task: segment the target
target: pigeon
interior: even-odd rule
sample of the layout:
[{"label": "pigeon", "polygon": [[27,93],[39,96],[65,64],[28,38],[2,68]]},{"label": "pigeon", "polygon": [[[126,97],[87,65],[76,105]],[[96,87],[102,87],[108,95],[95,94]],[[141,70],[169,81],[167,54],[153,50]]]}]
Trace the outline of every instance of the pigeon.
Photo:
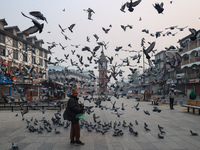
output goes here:
[{"label": "pigeon", "polygon": [[70,38],[66,36],[62,31],[61,34],[63,34],[66,40],[72,40]]},{"label": "pigeon", "polygon": [[92,18],[92,13],[96,13],[90,8],[86,9],[82,9],[87,12],[88,12],[88,19],[91,20],[92,20],[91,16]]},{"label": "pigeon", "polygon": [[189,30],[191,33],[190,39],[193,41],[195,41],[197,37],[197,33],[196,29],[192,28],[189,28]]},{"label": "pigeon", "polygon": [[66,50],[64,49],[68,46],[64,46],[60,43],[58,44],[61,46],[62,50]]},{"label": "pigeon", "polygon": [[43,14],[39,11],[33,11],[29,12],[29,14],[37,18],[38,19],[46,21],[48,23],[46,19]]},{"label": "pigeon", "polygon": [[194,136],[198,136],[198,133],[196,133],[191,130],[190,131],[191,135]]},{"label": "pigeon", "polygon": [[60,134],[60,131],[59,131],[55,129],[55,134]]},{"label": "pigeon", "polygon": [[145,50],[143,50],[144,53],[147,59],[150,59],[151,57],[150,58],[149,54],[153,49],[155,45],[155,42],[152,42],[149,47]]},{"label": "pigeon", "polygon": [[95,37],[96,41],[98,41],[99,37],[95,34],[93,36]]},{"label": "pigeon", "polygon": [[138,125],[138,121],[136,120],[135,119],[135,124]]},{"label": "pigeon", "polygon": [[31,19],[34,25],[35,26],[32,26],[22,32],[29,35],[35,33],[39,31],[40,34],[43,30],[44,24],[40,24],[38,21],[27,16],[23,13],[21,12],[24,17]]},{"label": "pigeon", "polygon": [[183,31],[184,29],[188,27],[187,25],[186,27],[178,28],[176,28],[180,30],[178,31]]},{"label": "pigeon", "polygon": [[132,2],[132,0],[129,1],[131,2],[127,2],[126,5],[128,8],[129,12],[133,12],[134,8],[132,7],[136,7],[141,1],[142,0],[138,0],[134,2]]},{"label": "pigeon", "polygon": [[158,133],[158,138],[163,139],[165,137],[163,136],[159,134]]},{"label": "pigeon", "polygon": [[63,29],[59,23],[58,25],[62,32],[66,32],[64,31],[68,28]]},{"label": "pigeon", "polygon": [[106,29],[103,27],[102,26],[103,31],[107,34],[110,29]]},{"label": "pigeon", "polygon": [[115,50],[117,53],[121,48],[122,50],[122,46],[118,46],[120,47],[116,47]]},{"label": "pigeon", "polygon": [[167,29],[173,30],[179,26],[172,26],[164,29],[168,30]]},{"label": "pigeon", "polygon": [[125,13],[126,3],[122,5],[120,9],[121,11]]},{"label": "pigeon", "polygon": [[152,131],[146,126],[144,126],[144,129],[147,131]]},{"label": "pigeon", "polygon": [[154,3],[156,4],[152,6],[157,10],[157,11],[160,15],[164,10],[163,6],[164,4],[162,1],[161,4],[157,3]]},{"label": "pigeon", "polygon": [[18,150],[18,146],[13,143],[12,144],[12,150]]},{"label": "pigeon", "polygon": [[73,30],[72,29],[74,28],[75,24],[73,24],[68,27],[68,29],[71,30],[69,31],[73,33]]}]

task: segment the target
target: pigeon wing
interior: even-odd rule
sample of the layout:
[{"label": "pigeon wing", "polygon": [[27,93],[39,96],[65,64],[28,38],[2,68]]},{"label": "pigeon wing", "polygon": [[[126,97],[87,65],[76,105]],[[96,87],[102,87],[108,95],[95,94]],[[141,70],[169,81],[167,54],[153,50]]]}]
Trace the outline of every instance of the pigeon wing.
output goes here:
[{"label": "pigeon wing", "polygon": [[155,45],[155,42],[151,43],[151,45],[146,49],[146,53],[148,53],[152,51]]},{"label": "pigeon wing", "polygon": [[132,3],[132,7],[136,7],[141,1],[142,0],[137,0],[139,1],[134,1],[136,2]]},{"label": "pigeon wing", "polygon": [[44,20],[48,23],[46,19],[42,13],[38,11],[33,11],[29,12],[29,14],[37,18],[37,19]]},{"label": "pigeon wing", "polygon": [[27,35],[35,33],[40,29],[36,26],[31,26],[33,27],[30,27],[22,32],[25,34],[29,34]]}]

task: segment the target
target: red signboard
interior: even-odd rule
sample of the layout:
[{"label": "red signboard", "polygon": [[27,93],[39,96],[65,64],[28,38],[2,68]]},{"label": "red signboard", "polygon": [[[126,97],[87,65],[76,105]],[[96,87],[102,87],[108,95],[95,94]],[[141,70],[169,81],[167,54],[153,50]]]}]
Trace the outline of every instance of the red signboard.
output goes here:
[{"label": "red signboard", "polygon": [[[9,64],[6,62],[2,62],[4,63],[2,64],[7,66]],[[0,65],[2,63],[0,60]]]},{"label": "red signboard", "polygon": [[189,79],[189,83],[195,83],[199,82],[199,78],[195,79]]}]

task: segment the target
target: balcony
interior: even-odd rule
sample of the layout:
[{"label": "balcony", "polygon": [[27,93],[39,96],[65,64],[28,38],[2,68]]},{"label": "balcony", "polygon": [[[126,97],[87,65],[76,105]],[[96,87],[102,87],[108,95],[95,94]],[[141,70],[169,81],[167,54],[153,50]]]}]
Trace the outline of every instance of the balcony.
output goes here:
[{"label": "balcony", "polygon": [[198,78],[199,76],[199,74],[197,73],[190,74],[192,73],[188,74],[184,77],[187,79],[194,78]]},{"label": "balcony", "polygon": [[188,60],[184,60],[182,61],[182,65],[188,64],[189,62],[189,58]]},{"label": "balcony", "polygon": [[200,57],[193,57],[195,58],[184,60],[182,60],[182,65],[183,65],[196,62],[200,62]]}]

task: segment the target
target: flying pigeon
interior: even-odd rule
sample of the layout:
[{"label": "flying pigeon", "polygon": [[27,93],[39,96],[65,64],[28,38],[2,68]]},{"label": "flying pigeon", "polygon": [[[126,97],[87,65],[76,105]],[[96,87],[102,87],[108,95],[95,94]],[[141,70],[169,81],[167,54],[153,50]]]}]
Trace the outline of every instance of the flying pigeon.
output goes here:
[{"label": "flying pigeon", "polygon": [[96,13],[90,8],[86,9],[83,9],[83,10],[88,12],[88,19],[91,20],[92,20],[91,16],[92,18],[92,13]]},{"label": "flying pigeon", "polygon": [[29,35],[30,34],[36,33],[38,30],[40,34],[43,30],[44,24],[40,24],[38,21],[27,16],[23,13],[21,12],[24,17],[31,19],[34,25],[35,26],[32,26],[29,28],[23,31],[23,33],[24,33]]},{"label": "flying pigeon", "polygon": [[142,0],[138,0],[134,2],[132,2],[132,0],[129,1],[131,2],[127,2],[126,5],[128,8],[129,12],[133,12],[134,8],[132,7],[136,7],[141,1]]},{"label": "flying pigeon", "polygon": [[33,11],[29,12],[29,14],[37,18],[38,19],[46,21],[48,23],[46,19],[43,14],[39,11]]},{"label": "flying pigeon", "polygon": [[74,28],[75,24],[73,24],[69,26],[68,28],[73,34],[73,30],[72,29]]},{"label": "flying pigeon", "polygon": [[162,1],[161,4],[158,3],[154,3],[156,4],[152,6],[157,10],[157,11],[159,14],[163,12],[164,10],[163,6],[164,4]]}]

